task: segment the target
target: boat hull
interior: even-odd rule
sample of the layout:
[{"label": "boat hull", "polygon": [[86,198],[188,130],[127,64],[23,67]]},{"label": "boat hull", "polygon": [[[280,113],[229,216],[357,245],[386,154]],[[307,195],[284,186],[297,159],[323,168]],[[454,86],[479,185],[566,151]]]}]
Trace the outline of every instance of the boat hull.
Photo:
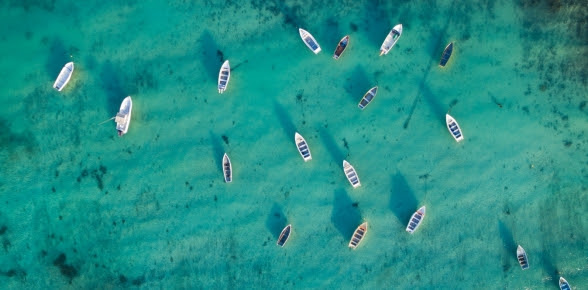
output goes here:
[{"label": "boat hull", "polygon": [[312,159],[312,156],[310,150],[306,141],[300,134],[296,132],[295,135],[295,142],[298,150],[301,156],[305,162],[306,162]]},{"label": "boat hull", "polygon": [[377,93],[378,88],[377,86],[372,88],[363,96],[363,97],[358,104],[358,107],[362,110],[374,99]]},{"label": "boat hull", "polygon": [[399,25],[394,26],[392,30],[389,33],[382,44],[380,50],[380,56],[387,54],[397,42],[402,34],[402,24],[397,24]]},{"label": "boat hull", "polygon": [[519,245],[517,249],[517,259],[523,271],[529,268],[529,265],[527,255],[524,249]]},{"label": "boat hull", "polygon": [[342,38],[338,44],[338,45],[334,53],[333,57],[336,61],[341,56],[346,49],[349,43],[349,36],[346,36]]},{"label": "boat hull", "polygon": [[454,139],[458,142],[462,141],[464,138],[463,134],[459,125],[455,119],[453,117],[448,114],[446,114],[446,122],[447,128]]},{"label": "boat hull", "polygon": [[282,231],[278,239],[277,244],[278,246],[282,247],[285,245],[289,238],[291,233],[291,225],[287,225]]},{"label": "boat hull", "polygon": [[232,165],[230,159],[226,153],[225,153],[223,157],[222,165],[224,178],[225,182],[228,183],[232,182]]},{"label": "boat hull", "polygon": [[67,85],[70,80],[74,70],[74,63],[72,62],[68,62],[70,63],[65,64],[54,83],[53,88],[54,88],[58,91],[62,91],[63,88]]},{"label": "boat hull", "polygon": [[452,42],[447,45],[442,54],[441,59],[439,64],[441,67],[445,67],[445,66],[449,60],[452,54],[453,48],[453,42]]},{"label": "boat hull", "polygon": [[353,249],[356,249],[357,247],[361,242],[364,238],[366,233],[367,233],[367,227],[368,225],[366,221],[359,226],[358,227],[354,232],[348,246]]},{"label": "boat hull", "polygon": [[299,33],[301,38],[305,44],[313,53],[317,54],[321,51],[321,47],[320,46],[314,37],[307,31],[301,28],[299,28]]},{"label": "boat hull", "polygon": [[132,113],[132,100],[130,96],[127,96],[123,101],[120,108],[119,112],[115,118],[115,121],[117,124],[116,128],[119,136],[122,136],[127,133],[130,125]]},{"label": "boat hull", "polygon": [[406,228],[406,231],[410,233],[411,234],[415,232],[418,228],[422,222],[425,216],[426,211],[426,207],[424,206],[419,209],[412,215]]},{"label": "boat hull", "polygon": [[221,67],[220,72],[219,70],[218,85],[218,90],[221,95],[227,88],[230,78],[230,67],[229,60],[226,60]]},{"label": "boat hull", "polygon": [[343,167],[346,177],[350,183],[354,188],[361,186],[360,180],[355,169],[354,168],[350,163],[345,160],[343,160]]}]

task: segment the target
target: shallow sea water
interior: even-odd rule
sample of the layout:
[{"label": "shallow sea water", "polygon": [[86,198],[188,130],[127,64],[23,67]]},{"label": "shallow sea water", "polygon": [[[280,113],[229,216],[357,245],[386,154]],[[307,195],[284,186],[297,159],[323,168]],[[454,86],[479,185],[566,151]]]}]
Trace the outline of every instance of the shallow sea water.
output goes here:
[{"label": "shallow sea water", "polygon": [[[0,282],[6,289],[87,288],[197,288],[450,289],[556,289],[559,276],[565,277],[576,290],[588,284],[588,137],[587,79],[588,57],[587,6],[579,1],[401,1],[335,1],[327,5],[319,1],[149,1],[7,1],[0,3],[1,53],[0,162]],[[133,114],[129,133],[118,139],[113,121],[98,124],[115,115],[125,96],[133,97]],[[403,23],[403,35],[388,55],[378,56],[380,44],[396,23]],[[51,87],[63,64],[75,61],[73,78],[61,93]],[[230,60],[232,72],[227,91],[221,95],[216,90],[218,71],[225,58]],[[426,204],[427,216],[413,236],[404,231],[412,212]],[[460,124],[466,140],[457,144],[446,129],[444,117],[448,111]],[[346,247],[354,229],[365,220],[369,223],[367,235],[355,251]],[[294,132],[304,135],[314,158],[305,164],[294,146]],[[344,158],[356,168],[363,186],[353,190],[341,170]],[[315,56],[299,38],[298,26],[313,34],[324,51]],[[234,183],[224,184],[220,159],[226,151],[233,162]],[[377,98],[362,112],[356,107],[364,92],[378,84]],[[330,57],[342,36],[350,35],[350,46],[337,62]],[[515,254],[518,243],[528,251],[530,270],[521,271]],[[289,223],[294,228],[284,249],[275,245],[279,232]],[[446,68],[437,66],[444,47],[453,40],[454,52]]]}]

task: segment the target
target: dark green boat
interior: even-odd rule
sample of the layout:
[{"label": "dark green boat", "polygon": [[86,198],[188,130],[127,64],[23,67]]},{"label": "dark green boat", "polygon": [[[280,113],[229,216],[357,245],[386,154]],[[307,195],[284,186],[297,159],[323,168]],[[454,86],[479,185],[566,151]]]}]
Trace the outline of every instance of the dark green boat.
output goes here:
[{"label": "dark green boat", "polygon": [[442,56],[440,62],[440,66],[443,67],[444,67],[450,58],[452,54],[453,46],[453,42],[452,42],[447,45],[442,54]]}]

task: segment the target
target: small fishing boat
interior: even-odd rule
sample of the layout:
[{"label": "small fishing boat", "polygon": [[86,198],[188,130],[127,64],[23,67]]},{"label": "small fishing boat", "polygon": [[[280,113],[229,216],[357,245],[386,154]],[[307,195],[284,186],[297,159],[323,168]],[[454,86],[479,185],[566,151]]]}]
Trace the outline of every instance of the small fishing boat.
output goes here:
[{"label": "small fishing boat", "polygon": [[348,180],[354,188],[361,186],[361,184],[358,176],[353,166],[345,160],[343,160],[343,166],[344,172]]},{"label": "small fishing boat", "polygon": [[295,136],[295,142],[298,150],[304,161],[306,162],[312,159],[311,153],[309,149],[308,145],[304,138],[298,133],[296,131]]},{"label": "small fishing boat", "polygon": [[356,229],[349,243],[349,247],[353,249],[357,249],[356,248],[363,239],[365,234],[367,233],[367,229],[368,223],[364,222]]},{"label": "small fishing boat", "polygon": [[340,57],[347,47],[349,43],[349,37],[348,35],[344,37],[343,37],[338,44],[334,53],[333,58],[336,60]]},{"label": "small fishing boat", "polygon": [[529,265],[527,255],[524,249],[519,245],[518,244],[517,253],[517,258],[522,270],[525,270],[529,268]]},{"label": "small fishing boat", "polygon": [[559,284],[560,290],[570,290],[571,288],[568,282],[562,277],[560,277],[559,280]]},{"label": "small fishing boat", "polygon": [[224,178],[226,183],[232,182],[232,167],[230,159],[226,153],[225,153],[223,157],[222,163],[223,165],[223,172]]},{"label": "small fishing boat", "polygon": [[359,103],[358,106],[362,111],[375,97],[377,93],[378,87],[376,86],[367,91]]},{"label": "small fishing boat", "polygon": [[127,96],[123,101],[120,107],[119,111],[115,117],[115,122],[117,123],[116,128],[118,132],[118,136],[121,137],[128,132],[128,129],[131,121],[132,105],[132,100],[130,96]]},{"label": "small fishing boat", "polygon": [[300,36],[308,48],[316,54],[318,54],[321,50],[320,46],[313,36],[307,31],[301,28],[299,28],[299,32]]},{"label": "small fishing boat", "polygon": [[74,70],[74,63],[72,62],[67,62],[69,63],[65,64],[54,83],[53,88],[58,89],[56,90],[60,91],[66,86],[70,79]]},{"label": "small fishing boat", "polygon": [[411,217],[409,222],[406,228],[406,231],[412,234],[418,228],[425,216],[425,211],[426,207],[424,206],[420,208],[411,216]]},{"label": "small fishing boat", "polygon": [[396,43],[399,39],[402,33],[402,24],[397,24],[399,25],[394,26],[385,39],[380,49],[380,56],[388,53],[390,50]]},{"label": "small fishing boat", "polygon": [[277,244],[278,245],[282,247],[283,247],[289,238],[291,231],[291,224],[289,225],[287,225],[282,231],[278,239]]},{"label": "small fishing boat", "polygon": [[218,92],[222,94],[226,89],[230,79],[230,69],[229,60],[226,60],[221,67],[220,72],[219,70],[218,85]]},{"label": "small fishing boat", "polygon": [[464,138],[461,131],[459,124],[457,122],[453,117],[448,114],[446,114],[446,121],[447,127],[449,131],[456,141],[459,142],[463,140]]},{"label": "small fishing boat", "polygon": [[442,67],[444,67],[448,61],[452,54],[453,46],[453,42],[452,42],[448,44],[444,50],[441,57],[440,64],[438,64]]}]

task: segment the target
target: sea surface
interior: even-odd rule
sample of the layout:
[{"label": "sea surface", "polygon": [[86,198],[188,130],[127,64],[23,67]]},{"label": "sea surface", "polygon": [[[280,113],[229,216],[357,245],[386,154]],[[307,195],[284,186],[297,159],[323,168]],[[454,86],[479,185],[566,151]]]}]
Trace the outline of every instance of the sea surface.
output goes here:
[{"label": "sea surface", "polygon": [[[588,288],[588,5],[583,1],[544,0],[518,1],[209,1],[151,0],[103,1],[5,0],[0,2],[0,257],[0,289],[556,289],[561,275],[576,289]],[[129,133],[119,138],[112,120],[126,95],[134,101]],[[379,47],[393,26],[403,23],[402,37],[387,55],[379,56]],[[51,87],[65,62],[73,61],[76,68],[69,83],[60,93]],[[232,70],[227,92],[218,94],[217,79],[222,61],[229,59]],[[413,235],[404,230],[411,215],[423,204],[427,208],[425,220]],[[295,131],[306,137],[313,159],[304,163],[294,144]],[[450,113],[460,124],[465,140],[457,143],[448,132],[444,114]],[[352,188],[342,171],[342,160],[350,161],[361,179],[361,188]],[[323,48],[314,55],[299,38],[298,27],[308,30]],[[356,250],[347,247],[355,228],[368,221],[368,232]],[[225,184],[220,166],[224,152],[232,159],[234,182]],[[364,111],[356,107],[364,93],[377,84],[377,96]],[[338,61],[331,58],[339,39],[349,34],[350,45]],[[517,244],[526,250],[531,268],[522,271],[516,259]],[[455,48],[446,68],[438,65],[444,47],[452,41]],[[291,223],[292,233],[284,248],[275,245],[281,229]]]}]

